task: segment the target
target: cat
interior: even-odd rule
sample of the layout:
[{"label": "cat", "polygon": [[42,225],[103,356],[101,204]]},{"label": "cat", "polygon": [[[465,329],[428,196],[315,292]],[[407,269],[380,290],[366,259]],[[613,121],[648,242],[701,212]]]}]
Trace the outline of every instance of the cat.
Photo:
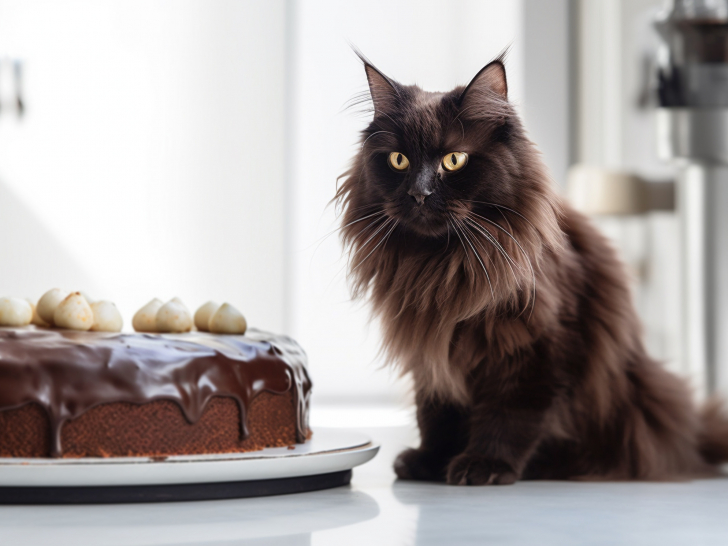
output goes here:
[{"label": "cat", "polygon": [[614,250],[584,215],[572,209],[555,191],[540,157],[510,102],[503,54],[481,69],[468,85],[445,93],[433,93],[389,79],[360,53],[368,82],[374,117],[362,134],[361,146],[334,197],[342,208],[342,239],[349,252],[349,276],[353,297],[367,297],[383,328],[382,349],[391,362],[413,378],[421,445],[401,453],[393,466],[399,479],[440,481],[462,485],[510,484],[522,479],[662,480],[717,475],[720,462],[728,460],[728,423],[717,401],[696,408],[686,383],[646,354],[625,271]]}]

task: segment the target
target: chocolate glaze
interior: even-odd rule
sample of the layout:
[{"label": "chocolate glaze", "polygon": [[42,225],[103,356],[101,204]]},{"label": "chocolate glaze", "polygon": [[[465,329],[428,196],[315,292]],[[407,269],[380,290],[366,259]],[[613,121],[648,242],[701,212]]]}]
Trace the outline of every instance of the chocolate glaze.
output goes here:
[{"label": "chocolate glaze", "polygon": [[306,370],[306,355],[291,338],[250,330],[243,336],[210,334],[198,332],[183,334],[118,334],[27,328],[0,328],[0,411],[12,409],[34,402],[44,407],[48,414],[52,430],[51,455],[57,457],[62,456],[61,433],[63,423],[98,405],[116,402],[142,404],[156,400],[169,400],[177,403],[188,421],[194,423],[201,417],[208,402],[215,396],[231,397],[237,401],[241,416],[242,438],[248,437],[246,414],[251,400],[263,390],[280,395],[292,390],[297,408],[297,442],[304,442],[308,434],[308,409],[311,383]]}]

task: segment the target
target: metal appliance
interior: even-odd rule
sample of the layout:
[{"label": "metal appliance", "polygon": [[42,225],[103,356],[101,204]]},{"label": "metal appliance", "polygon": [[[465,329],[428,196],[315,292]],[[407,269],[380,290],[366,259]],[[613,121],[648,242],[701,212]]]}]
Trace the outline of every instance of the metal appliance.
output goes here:
[{"label": "metal appliance", "polygon": [[677,167],[677,203],[682,225],[683,283],[684,359],[697,381],[696,387],[703,395],[719,391],[728,395],[728,0],[675,0],[655,23],[664,43],[659,56],[658,93],[660,105],[658,113],[659,150],[661,157],[674,161]]}]

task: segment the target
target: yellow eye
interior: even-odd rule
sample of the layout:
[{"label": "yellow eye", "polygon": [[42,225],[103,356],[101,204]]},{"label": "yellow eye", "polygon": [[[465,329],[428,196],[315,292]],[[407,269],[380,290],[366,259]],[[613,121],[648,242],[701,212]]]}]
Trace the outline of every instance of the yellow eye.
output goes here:
[{"label": "yellow eye", "polygon": [[409,165],[409,160],[401,153],[397,152],[393,152],[389,154],[388,160],[391,167],[399,171],[403,171],[407,169]]},{"label": "yellow eye", "polygon": [[448,171],[456,171],[461,169],[467,164],[468,158],[468,154],[463,152],[451,152],[444,156],[442,162],[444,168]]}]

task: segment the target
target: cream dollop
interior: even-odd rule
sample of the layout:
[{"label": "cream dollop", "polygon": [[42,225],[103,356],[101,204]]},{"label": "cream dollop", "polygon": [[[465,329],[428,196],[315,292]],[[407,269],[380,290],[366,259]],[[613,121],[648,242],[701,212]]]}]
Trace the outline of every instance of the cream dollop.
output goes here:
[{"label": "cream dollop", "polygon": [[83,331],[91,329],[94,321],[94,317],[92,309],[84,297],[80,292],[74,292],[67,296],[56,308],[53,317],[53,324],[57,327]]},{"label": "cream dollop", "polygon": [[93,314],[93,324],[91,328],[92,331],[120,332],[123,325],[123,319],[118,309],[114,303],[104,300],[99,300],[90,304]]},{"label": "cream dollop", "polygon": [[156,317],[158,310],[162,307],[163,303],[160,299],[154,298],[136,312],[132,320],[132,325],[135,331],[140,332],[156,332]]},{"label": "cream dollop", "polygon": [[225,303],[217,309],[210,319],[209,324],[209,331],[214,333],[227,334],[244,334],[247,328],[247,322],[243,315],[234,307],[228,303]]},{"label": "cream dollop", "polygon": [[215,312],[220,308],[219,304],[213,301],[209,301],[204,304],[195,312],[194,319],[194,323],[198,330],[203,331],[209,331],[209,325],[210,319]]},{"label": "cream dollop", "polygon": [[0,298],[0,326],[18,327],[30,324],[33,316],[33,310],[31,304],[26,300],[18,298]]},{"label": "cream dollop", "polygon": [[58,288],[54,288],[46,292],[40,299],[37,304],[37,313],[42,320],[47,324],[52,326],[54,323],[54,314],[58,306],[69,294],[69,292]]},{"label": "cream dollop", "polygon": [[187,308],[178,298],[174,298],[160,307],[156,316],[156,328],[158,332],[175,333],[189,332],[193,324],[192,316]]},{"label": "cream dollop", "polygon": [[26,298],[26,300],[31,306],[33,312],[32,316],[31,323],[32,324],[39,327],[48,327],[49,325],[38,315],[36,303],[32,300],[30,298]]}]

